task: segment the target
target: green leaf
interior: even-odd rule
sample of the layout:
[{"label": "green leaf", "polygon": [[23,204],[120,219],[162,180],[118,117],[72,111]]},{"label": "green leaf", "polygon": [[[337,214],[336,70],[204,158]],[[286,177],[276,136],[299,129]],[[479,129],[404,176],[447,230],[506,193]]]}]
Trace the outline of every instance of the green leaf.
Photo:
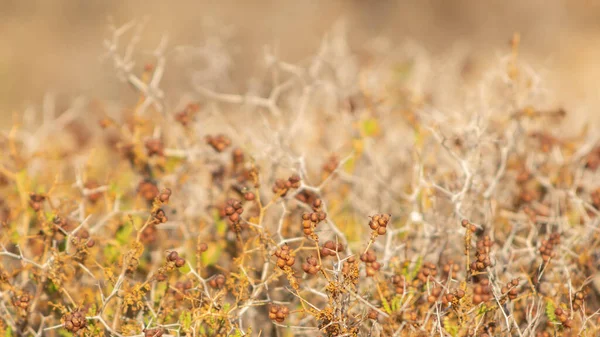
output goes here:
[{"label": "green leaf", "polygon": [[169,172],[173,172],[183,161],[184,163],[184,159],[182,158],[172,157],[168,157],[165,163],[165,171]]},{"label": "green leaf", "polygon": [[55,214],[53,212],[47,211],[44,214],[45,218],[47,222],[52,222],[54,220],[55,216]]},{"label": "green leaf", "polygon": [[227,224],[224,219],[221,219],[218,211],[216,209],[213,213],[213,219],[215,223],[216,229],[218,235],[224,235],[228,228]]},{"label": "green leaf", "polygon": [[556,309],[554,305],[551,301],[547,301],[545,310],[546,314],[546,315],[550,321],[557,324],[560,323],[555,314],[555,309]]},{"label": "green leaf", "polygon": [[113,245],[109,244],[104,247],[103,251],[103,255],[105,256],[107,261],[111,264],[117,262],[120,255],[120,250],[116,247]]},{"label": "green leaf", "polygon": [[218,260],[222,253],[222,247],[217,244],[213,244],[215,245],[210,245],[208,250],[205,252],[201,254],[201,259],[204,266],[208,266],[216,264]]},{"label": "green leaf", "polygon": [[396,312],[399,308],[401,303],[401,296],[396,295],[392,300],[391,305],[392,312]]},{"label": "green leaf", "polygon": [[47,290],[49,294],[53,294],[58,292],[59,288],[51,281],[48,281]]},{"label": "green leaf", "polygon": [[5,337],[11,337],[13,336],[12,332],[12,328],[9,326],[5,332]]},{"label": "green leaf", "polygon": [[179,322],[185,331],[186,331],[190,330],[192,321],[191,313],[189,311],[186,311],[182,312],[179,318]]},{"label": "green leaf", "polygon": [[116,234],[116,239],[119,243],[124,245],[130,242],[130,239],[132,234],[134,230],[133,225],[128,222],[127,221],[124,225],[119,228]]},{"label": "green leaf", "polygon": [[108,187],[108,192],[112,195],[121,195],[122,193],[122,191],[119,186],[120,185],[115,182],[111,182]]},{"label": "green leaf", "polygon": [[421,257],[420,255],[415,263],[414,267],[410,272],[406,271],[405,277],[406,277],[408,281],[412,281],[416,276],[420,270],[420,269],[422,265],[423,259],[422,255]]},{"label": "green leaf", "polygon": [[484,314],[488,312],[493,310],[493,308],[488,308],[485,304],[485,303],[481,305],[478,311],[478,315]]},{"label": "green leaf", "polygon": [[374,118],[368,118],[362,122],[362,130],[367,137],[372,137],[378,134],[379,132],[379,125],[378,121]]},{"label": "green leaf", "polygon": [[64,329],[60,329],[59,331],[59,335],[62,337],[70,337],[73,335],[70,332]]},{"label": "green leaf", "polygon": [[381,299],[382,301],[382,305],[385,312],[391,315],[393,311],[392,310],[389,303],[385,298],[386,297],[382,297]]},{"label": "green leaf", "polygon": [[446,317],[443,324],[444,326],[444,328],[451,336],[456,337],[458,334],[459,328],[457,325],[453,324],[451,320],[447,317]]}]

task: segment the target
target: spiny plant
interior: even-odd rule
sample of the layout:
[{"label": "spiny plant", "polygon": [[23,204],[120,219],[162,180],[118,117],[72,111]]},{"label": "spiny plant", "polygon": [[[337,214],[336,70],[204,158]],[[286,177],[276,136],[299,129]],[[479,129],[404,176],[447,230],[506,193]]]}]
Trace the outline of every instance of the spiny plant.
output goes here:
[{"label": "spiny plant", "polygon": [[[563,110],[548,110],[540,77],[520,59],[518,35],[513,39],[510,53],[482,75],[474,88],[467,82],[460,57],[442,65],[414,44],[389,50],[366,49],[368,57],[356,58],[341,35],[326,36],[316,56],[297,66],[266,52],[267,70],[274,79],[255,92],[240,94],[220,93],[225,83],[207,81],[202,70],[193,77],[194,93],[186,96],[160,87],[170,53],[164,39],[153,53],[155,64],[138,69],[135,62],[137,34],[124,49],[119,45],[136,24],[112,28],[106,56],[139,97],[122,108],[95,101],[76,101],[72,108],[57,116],[45,111],[42,121],[25,116],[2,135],[0,169],[0,335],[9,336],[341,336],[596,336],[599,332],[600,289],[598,285],[600,188],[596,184],[600,159],[600,144],[586,133],[566,137],[563,129],[568,114]],[[223,53],[205,50],[205,57],[221,57]]]}]

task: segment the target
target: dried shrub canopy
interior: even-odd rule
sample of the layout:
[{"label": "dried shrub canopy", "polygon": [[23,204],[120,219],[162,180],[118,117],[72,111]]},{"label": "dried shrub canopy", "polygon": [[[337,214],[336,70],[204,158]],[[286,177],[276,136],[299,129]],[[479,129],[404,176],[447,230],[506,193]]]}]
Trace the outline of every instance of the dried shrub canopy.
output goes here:
[{"label": "dried shrub canopy", "polygon": [[518,59],[518,36],[507,56],[480,77],[465,72],[465,59],[457,56],[442,64],[415,46],[370,51],[359,58],[335,35],[324,40],[318,56],[296,66],[267,55],[269,79],[257,90],[241,95],[224,93],[227,83],[206,81],[207,70],[193,74],[194,94],[170,93],[160,82],[171,50],[164,39],[154,52],[155,66],[135,67],[137,53],[121,52],[133,25],[114,29],[106,47],[120,77],[140,95],[138,101],[123,107],[81,99],[59,114],[46,104],[42,119],[24,117],[1,137],[0,336],[224,336],[231,335],[292,336],[597,336],[600,302],[598,213],[600,190],[595,182],[600,161],[600,146],[585,133],[565,138],[567,112],[547,108],[541,79]]}]

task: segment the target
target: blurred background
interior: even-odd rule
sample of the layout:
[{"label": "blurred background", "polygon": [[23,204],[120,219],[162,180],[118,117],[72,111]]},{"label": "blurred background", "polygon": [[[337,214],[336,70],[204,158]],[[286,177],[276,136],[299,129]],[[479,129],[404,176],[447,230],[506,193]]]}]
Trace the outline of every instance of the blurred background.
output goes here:
[{"label": "blurred background", "polygon": [[521,54],[539,70],[556,95],[556,100],[565,106],[595,116],[600,95],[597,80],[600,76],[600,1],[590,0],[485,0],[426,0],[410,1],[388,0],[335,0],[161,1],[110,1],[100,0],[78,1],[66,0],[44,1],[0,0],[0,122],[9,122],[12,114],[21,111],[29,104],[40,104],[45,93],[50,92],[62,97],[81,95],[102,99],[117,99],[124,86],[117,79],[113,68],[98,58],[104,53],[103,39],[109,37],[108,16],[118,25],[146,16],[150,18],[139,45],[149,48],[156,45],[163,33],[169,33],[169,46],[203,44],[206,37],[218,30],[230,35],[228,50],[232,50],[233,80],[247,85],[248,78],[259,75],[254,72],[262,58],[264,45],[276,45],[278,54],[283,60],[294,62],[314,53],[323,35],[340,19],[344,19],[348,27],[350,47],[358,47],[380,36],[388,37],[395,44],[410,38],[434,54],[443,54],[458,44],[465,46],[480,60],[490,60],[509,51],[508,42],[514,32],[521,32]]}]

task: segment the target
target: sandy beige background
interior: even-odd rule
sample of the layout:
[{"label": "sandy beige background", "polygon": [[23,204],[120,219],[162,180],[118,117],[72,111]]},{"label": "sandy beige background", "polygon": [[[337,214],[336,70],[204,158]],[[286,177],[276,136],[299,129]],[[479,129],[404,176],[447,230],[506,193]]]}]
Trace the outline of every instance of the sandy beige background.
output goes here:
[{"label": "sandy beige background", "polygon": [[492,57],[497,53],[506,51],[507,42],[514,31],[522,32],[523,55],[542,68],[549,84],[556,91],[557,99],[570,109],[593,116],[600,115],[597,111],[599,92],[598,79],[600,75],[600,1],[570,0],[561,1],[535,0],[507,0],[497,1],[465,0],[447,1],[336,0],[172,1],[133,1],[1,0],[0,8],[0,120],[6,121],[12,112],[22,110],[27,103],[40,103],[45,92],[54,92],[65,98],[80,94],[101,98],[116,99],[119,94],[119,84],[110,68],[98,60],[103,51],[102,41],[107,35],[107,17],[112,16],[117,23],[149,15],[151,20],[143,36],[142,45],[154,45],[164,31],[169,33],[171,44],[201,44],[206,33],[202,18],[210,18],[223,27],[233,25],[235,29],[236,80],[243,81],[254,75],[253,70],[264,45],[276,43],[283,58],[292,62],[314,52],[321,36],[337,19],[346,18],[350,28],[352,45],[359,46],[366,41],[380,35],[387,36],[397,43],[409,38],[417,41],[434,53],[442,53],[458,42],[466,44],[482,57]]}]

